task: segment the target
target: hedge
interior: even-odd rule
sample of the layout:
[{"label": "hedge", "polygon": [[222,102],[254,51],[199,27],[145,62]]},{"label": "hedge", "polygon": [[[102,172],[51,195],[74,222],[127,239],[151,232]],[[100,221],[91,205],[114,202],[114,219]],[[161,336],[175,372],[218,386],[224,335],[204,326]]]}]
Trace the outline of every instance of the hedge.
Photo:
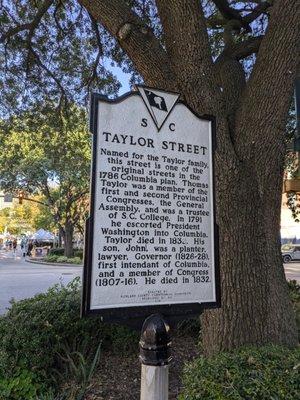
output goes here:
[{"label": "hedge", "polygon": [[277,400],[295,400],[299,398],[300,390],[300,348],[292,350],[284,347],[270,345],[263,347],[247,347],[234,352],[226,353],[222,353],[214,357],[210,358],[199,357],[185,368],[183,381],[185,389],[178,399],[183,400]]},{"label": "hedge", "polygon": [[61,356],[67,352],[79,352],[87,359],[93,357],[100,342],[102,351],[108,348],[113,351],[117,349],[122,352],[131,351],[136,351],[138,339],[138,334],[124,327],[101,322],[100,317],[90,318],[80,318],[80,310],[81,294],[79,288],[79,278],[75,280],[65,287],[57,285],[50,289],[45,294],[39,294],[32,298],[12,303],[10,310],[4,316],[0,316],[0,381],[7,379],[12,380],[24,371],[34,371],[34,376],[37,382],[53,384],[57,378],[59,373],[64,373],[65,366]]},{"label": "hedge", "polygon": [[[64,248],[51,248],[49,251],[48,256],[64,256]],[[74,257],[80,257],[78,258],[83,259],[83,249],[75,249],[74,252]]]}]

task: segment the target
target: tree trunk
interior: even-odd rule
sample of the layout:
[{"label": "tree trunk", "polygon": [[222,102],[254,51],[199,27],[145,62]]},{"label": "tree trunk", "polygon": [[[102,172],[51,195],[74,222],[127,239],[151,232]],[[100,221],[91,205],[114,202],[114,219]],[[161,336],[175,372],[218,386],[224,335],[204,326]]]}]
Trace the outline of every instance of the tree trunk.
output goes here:
[{"label": "tree trunk", "polygon": [[68,221],[65,225],[64,230],[64,255],[67,257],[73,257],[74,253],[73,244],[73,237],[74,229],[73,225],[69,222]]},{"label": "tree trunk", "polygon": [[[205,312],[202,317],[203,346],[206,353],[210,354],[248,344],[274,343],[295,346],[297,342],[295,319],[291,307],[282,263],[279,240],[281,183],[283,164],[285,125],[299,53],[299,25],[300,3],[288,0],[277,0],[273,6],[267,30],[262,40],[251,75],[246,84],[237,53],[238,44],[225,38],[225,47],[218,63],[213,63],[207,33],[207,28],[201,2],[194,0],[156,0],[163,30],[164,46],[159,44],[151,29],[145,29],[144,24],[125,3],[118,0],[78,0],[118,41],[143,77],[146,84],[180,92],[191,108],[199,114],[211,114],[217,117],[217,152],[215,158],[217,191],[217,220],[220,230],[220,259],[222,308]],[[258,44],[257,38],[252,37],[252,44]],[[250,48],[245,45],[245,57]],[[241,37],[243,44],[248,42]]]},{"label": "tree trunk", "polygon": [[60,226],[59,225],[58,240],[58,247],[61,248],[62,246],[62,239],[64,236],[64,229]]},{"label": "tree trunk", "polygon": [[[238,170],[232,172],[231,178],[220,171],[221,178],[218,184],[218,208],[219,212],[218,219],[220,227],[220,257],[222,306],[219,310],[205,311],[202,317],[203,347],[206,354],[212,354],[222,350],[227,350],[248,344],[259,344],[274,343],[292,346],[297,344],[295,320],[289,300],[286,282],[281,257],[279,233],[280,229],[278,208],[271,208],[276,217],[265,225],[265,208],[274,203],[266,197],[262,199],[260,195],[258,183],[252,165],[240,165]],[[273,189],[267,195],[273,199],[275,194],[279,203],[281,197]],[[217,165],[217,169],[221,169],[223,165]]]}]

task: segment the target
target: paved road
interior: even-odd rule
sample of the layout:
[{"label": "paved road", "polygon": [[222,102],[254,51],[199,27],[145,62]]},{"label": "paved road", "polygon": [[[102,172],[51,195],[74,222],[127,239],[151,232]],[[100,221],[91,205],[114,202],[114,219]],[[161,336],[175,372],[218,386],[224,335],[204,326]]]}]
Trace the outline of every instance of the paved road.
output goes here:
[{"label": "paved road", "polygon": [[[0,314],[3,314],[9,306],[9,301],[12,297],[18,300],[31,297],[38,293],[44,292],[50,287],[57,283],[61,283],[65,285],[76,277],[82,276],[82,267],[78,266],[54,266],[38,264],[32,264],[27,262],[21,257],[20,253],[14,254],[12,252],[0,251]],[[286,278],[290,280],[294,279],[300,282],[300,262],[291,262],[285,265]]]},{"label": "paved road", "polygon": [[44,292],[50,287],[57,283],[61,283],[65,285],[76,277],[81,276],[82,274],[82,267],[78,266],[56,266],[28,263],[22,258],[20,253],[7,252],[2,250],[0,253],[0,314],[4,314],[9,306],[9,302],[11,298],[18,300],[31,297],[38,293]]}]

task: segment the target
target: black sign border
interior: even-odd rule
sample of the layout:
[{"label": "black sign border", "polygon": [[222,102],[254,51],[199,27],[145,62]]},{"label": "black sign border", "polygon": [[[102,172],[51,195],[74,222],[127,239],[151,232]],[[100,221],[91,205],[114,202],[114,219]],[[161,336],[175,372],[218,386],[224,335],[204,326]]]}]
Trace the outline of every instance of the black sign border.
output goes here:
[{"label": "black sign border", "polygon": [[[106,96],[96,93],[91,93],[90,104],[90,119],[89,124],[90,130],[93,136],[93,153],[91,169],[90,200],[90,216],[86,222],[84,256],[83,279],[81,311],[81,317],[92,316],[100,316],[104,322],[117,322],[133,327],[140,326],[142,322],[147,316],[157,313],[161,314],[171,322],[177,322],[200,315],[204,309],[212,309],[221,307],[220,273],[219,254],[219,231],[215,216],[216,203],[215,190],[214,158],[216,149],[216,117],[209,115],[199,115],[192,110],[184,101],[178,100],[175,104],[184,104],[198,119],[207,120],[211,122],[212,146],[213,189],[213,211],[214,233],[215,277],[215,287],[216,301],[203,303],[186,303],[165,305],[137,306],[101,309],[90,309],[91,287],[91,279],[92,271],[91,264],[93,248],[91,239],[93,235],[95,206],[96,164],[96,156],[98,137],[98,112],[99,102],[116,104],[121,102],[132,96],[139,96],[142,100],[142,96],[137,92],[129,92],[115,99],[110,99]],[[166,93],[169,92],[158,88],[152,88]]]}]

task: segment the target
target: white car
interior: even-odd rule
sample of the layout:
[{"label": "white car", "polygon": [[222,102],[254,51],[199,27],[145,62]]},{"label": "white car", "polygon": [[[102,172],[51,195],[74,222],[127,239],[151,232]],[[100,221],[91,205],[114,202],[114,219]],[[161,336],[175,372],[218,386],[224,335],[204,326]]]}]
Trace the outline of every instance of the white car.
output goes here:
[{"label": "white car", "polygon": [[300,245],[293,245],[295,246],[290,246],[290,248],[286,250],[282,250],[282,254],[283,262],[286,263],[295,260],[300,260]]}]

